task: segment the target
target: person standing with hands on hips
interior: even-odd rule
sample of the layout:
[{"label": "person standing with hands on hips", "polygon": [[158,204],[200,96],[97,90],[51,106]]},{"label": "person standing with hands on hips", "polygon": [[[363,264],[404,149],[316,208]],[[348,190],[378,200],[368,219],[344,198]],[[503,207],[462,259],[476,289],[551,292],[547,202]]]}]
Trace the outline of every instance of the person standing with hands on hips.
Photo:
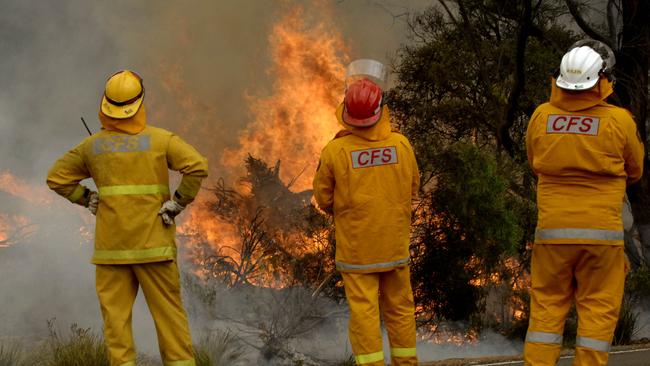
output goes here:
[{"label": "person standing with hands on hips", "polygon": [[[181,299],[179,275],[176,260],[175,228],[174,217],[193,201],[200,188],[202,180],[207,177],[207,160],[179,137],[168,131],[147,125],[144,101],[145,91],[142,78],[133,71],[125,70],[116,73],[108,79],[100,105],[99,118],[102,124],[101,132],[87,138],[56,161],[48,173],[47,184],[54,191],[74,203],[87,207],[96,217],[95,248],[92,263],[96,265],[96,287],[104,323],[104,335],[111,366],[135,366],[136,355],[131,326],[132,309],[139,287],[141,287],[155,323],[161,355],[164,366],[195,366],[194,356],[187,318]],[[182,179],[174,195],[170,195],[168,169],[182,173]],[[99,191],[94,193],[78,182],[92,177]]]}]

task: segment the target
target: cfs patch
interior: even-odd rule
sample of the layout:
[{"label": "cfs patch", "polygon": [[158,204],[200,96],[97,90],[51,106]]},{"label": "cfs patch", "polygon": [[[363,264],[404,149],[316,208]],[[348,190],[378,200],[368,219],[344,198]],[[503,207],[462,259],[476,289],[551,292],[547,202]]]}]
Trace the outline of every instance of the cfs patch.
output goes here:
[{"label": "cfs patch", "polygon": [[566,115],[549,115],[547,121],[547,134],[578,134],[598,136],[600,118],[592,116]]},{"label": "cfs patch", "polygon": [[398,164],[397,153],[396,146],[389,146],[387,147],[374,148],[352,151],[351,154],[352,165],[354,169],[360,168],[364,168],[385,165]]},{"label": "cfs patch", "polygon": [[108,153],[127,152],[141,152],[150,150],[150,135],[136,135],[132,136],[124,135],[113,135],[115,136],[110,136],[98,138],[93,141],[93,152],[97,155]]}]

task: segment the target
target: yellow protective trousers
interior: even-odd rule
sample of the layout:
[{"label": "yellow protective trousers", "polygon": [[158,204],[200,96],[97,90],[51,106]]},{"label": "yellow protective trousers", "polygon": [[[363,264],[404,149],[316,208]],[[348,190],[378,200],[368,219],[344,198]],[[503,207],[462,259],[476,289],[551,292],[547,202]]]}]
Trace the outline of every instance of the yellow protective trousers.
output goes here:
[{"label": "yellow protective trousers", "polygon": [[158,338],[159,347],[164,366],[195,366],[192,344],[186,313],[182,305],[180,290],[179,272],[175,261],[166,261],[153,263],[126,265],[96,265],[96,287],[104,322],[104,336],[109,355],[111,366],[135,366],[136,353],[132,333],[132,308],[140,285],[141,286],[154,321]]},{"label": "yellow protective trousers", "polygon": [[531,305],[530,321],[524,351],[525,366],[555,366],[560,354],[565,321],[573,299],[575,300],[578,317],[578,325],[574,366],[598,366],[607,364],[610,346],[619,315],[624,290],[625,270],[624,246],[556,244],[535,244],[533,248],[532,261],[532,283],[530,291]]},{"label": "yellow protective trousers", "polygon": [[384,358],[380,318],[380,308],[388,335],[391,348],[391,365],[396,366],[417,365],[416,346],[416,330],[414,314],[414,304],[410,281],[410,274],[409,267],[405,266],[384,272],[372,273],[342,273],[346,295],[350,309],[349,336],[357,365],[370,366],[384,366]]}]

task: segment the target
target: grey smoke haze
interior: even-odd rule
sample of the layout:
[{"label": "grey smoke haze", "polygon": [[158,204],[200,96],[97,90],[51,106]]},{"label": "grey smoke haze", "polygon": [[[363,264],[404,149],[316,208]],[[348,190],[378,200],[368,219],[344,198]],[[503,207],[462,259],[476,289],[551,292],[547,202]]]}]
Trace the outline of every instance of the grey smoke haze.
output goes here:
[{"label": "grey smoke haze", "polygon": [[[218,167],[220,151],[237,143],[237,134],[251,120],[245,95],[265,96],[271,92],[272,76],[267,73],[269,66],[268,38],[271,27],[284,11],[295,4],[303,4],[309,17],[317,17],[319,10],[308,1],[152,1],[114,1],[108,2],[74,1],[0,0],[0,172],[9,171],[37,189],[43,187],[47,170],[57,157],[80,142],[87,135],[78,117],[84,116],[93,131],[98,131],[97,109],[106,77],[123,67],[135,70],[144,78],[147,91],[146,102],[149,123],[175,131],[210,157],[212,178],[228,175]],[[100,331],[101,318],[94,288],[94,268],[89,262],[92,246],[84,243],[78,231],[90,218],[85,211],[50,193],[55,203],[48,207],[37,206],[0,191],[0,212],[21,214],[29,217],[38,227],[35,234],[15,247],[0,250],[0,337],[28,337],[37,339],[46,333],[46,320],[54,317],[62,330],[73,322]],[[351,58],[366,57],[387,61],[407,38],[404,18],[395,16],[421,9],[431,2],[423,0],[393,1],[326,1],[348,47]],[[139,350],[157,355],[154,327],[143,300],[139,297],[134,310],[134,330]],[[333,325],[332,342],[340,342],[347,330]],[[186,127],[209,125],[209,131],[220,132],[209,135]],[[425,357],[441,358],[435,349],[430,357],[424,346]],[[499,353],[496,346],[490,354]]]},{"label": "grey smoke haze", "polygon": [[[244,94],[263,95],[269,88],[268,34],[273,23],[293,3],[284,1],[199,1],[195,2],[119,1],[108,2],[64,1],[55,2],[2,0],[0,19],[0,130],[2,138],[0,149],[0,167],[26,177],[41,177],[54,158],[81,140],[86,134],[78,119],[82,115],[96,131],[99,126],[96,116],[103,85],[107,76],[122,68],[133,68],[143,76],[147,90],[146,102],[150,123],[178,131],[188,113],[199,114],[223,133],[215,136],[185,136],[188,140],[211,139],[211,146],[218,148],[235,143],[236,134],[250,119]],[[394,52],[405,37],[406,29],[401,19],[394,20],[389,11],[399,14],[427,3],[421,0],[396,2],[360,1],[331,2],[331,7],[353,57],[373,57],[383,60]],[[180,80],[189,95],[175,95],[179,88],[170,91],[166,78]],[[194,108],[183,107],[178,97],[192,97],[195,101]],[[307,15],[313,9],[309,1],[298,1],[306,7]]]}]

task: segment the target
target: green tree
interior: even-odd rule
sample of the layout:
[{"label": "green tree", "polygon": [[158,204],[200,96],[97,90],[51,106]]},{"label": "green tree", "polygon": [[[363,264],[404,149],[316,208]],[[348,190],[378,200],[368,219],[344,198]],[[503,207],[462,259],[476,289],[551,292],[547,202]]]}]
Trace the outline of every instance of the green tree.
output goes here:
[{"label": "green tree", "polygon": [[[614,49],[618,62],[615,74],[618,80],[612,102],[630,109],[635,115],[641,135],[646,139],[648,87],[648,59],[650,32],[650,2],[609,0],[598,3],[602,9],[574,0],[439,0],[431,8],[409,19],[411,41],[399,50],[393,66],[398,78],[388,97],[396,122],[412,142],[419,160],[424,184],[414,237],[414,280],[419,307],[430,315],[454,319],[467,318],[481,309],[482,291],[473,285],[478,277],[499,268],[507,275],[500,263],[515,248],[525,269],[528,256],[527,244],[532,243],[535,224],[535,180],[526,160],[525,133],[528,121],[537,106],[549,99],[551,76],[557,68],[562,55],[573,42],[586,36],[603,41]],[[647,168],[642,183],[629,191],[643,242],[650,242],[650,194]],[[472,306],[456,301],[455,307],[449,305],[457,297],[475,302]]]},{"label": "green tree", "polygon": [[424,196],[417,211],[412,249],[414,254],[413,269],[414,291],[420,311],[419,317],[430,321],[440,317],[453,320],[466,319],[479,310],[484,288],[481,284],[489,280],[489,276],[497,270],[503,254],[513,255],[523,234],[516,217],[517,208],[507,193],[507,182],[499,175],[493,156],[482,151],[472,144],[456,143],[443,151],[435,159],[442,164],[437,176],[435,187]]},{"label": "green tree", "polygon": [[414,280],[419,308],[430,311],[431,318],[466,319],[481,309],[485,293],[476,280],[495,271],[504,272],[502,278],[507,278],[502,260],[517,252],[524,258],[534,231],[534,180],[526,161],[524,143],[526,125],[536,106],[547,99],[551,75],[563,51],[575,40],[575,36],[557,21],[558,7],[539,2],[465,0],[451,3],[440,1],[441,7],[433,7],[410,20],[412,42],[401,49],[394,66],[398,79],[389,96],[389,102],[400,128],[412,140],[420,165],[424,182],[424,197],[419,208],[414,241]]}]

